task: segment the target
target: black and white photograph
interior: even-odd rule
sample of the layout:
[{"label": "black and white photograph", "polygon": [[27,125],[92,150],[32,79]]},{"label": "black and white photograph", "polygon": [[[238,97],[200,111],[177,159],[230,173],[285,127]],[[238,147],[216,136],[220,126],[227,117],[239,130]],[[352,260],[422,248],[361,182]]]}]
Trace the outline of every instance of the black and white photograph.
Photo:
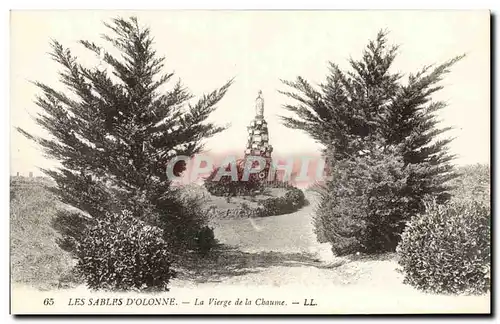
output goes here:
[{"label": "black and white photograph", "polygon": [[45,314],[268,315],[491,314],[491,43],[491,12],[485,10],[14,10],[10,11],[10,239],[10,313],[16,315]]}]

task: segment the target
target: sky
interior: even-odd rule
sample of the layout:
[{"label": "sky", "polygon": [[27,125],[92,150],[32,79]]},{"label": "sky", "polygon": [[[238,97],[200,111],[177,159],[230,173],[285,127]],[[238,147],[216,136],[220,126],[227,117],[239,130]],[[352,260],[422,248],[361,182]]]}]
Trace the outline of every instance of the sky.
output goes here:
[{"label": "sky", "polygon": [[206,141],[206,147],[212,154],[243,153],[247,137],[246,128],[255,115],[254,105],[259,89],[263,92],[265,103],[264,115],[268,123],[270,142],[277,155],[317,155],[321,147],[306,134],[283,126],[277,116],[288,114],[281,106],[290,101],[277,91],[288,89],[279,80],[293,80],[299,75],[315,84],[323,82],[328,72],[328,62],[334,62],[344,69],[348,68],[348,58],[359,58],[364,47],[382,29],[389,30],[389,43],[400,45],[399,54],[393,65],[393,70],[406,74],[417,71],[426,65],[442,62],[465,52],[466,58],[456,64],[442,82],[444,88],[432,98],[446,101],[449,105],[438,114],[442,125],[455,127],[447,135],[455,138],[450,147],[451,153],[458,155],[455,164],[490,163],[490,32],[489,11],[161,11],[11,11],[10,74],[11,173],[42,175],[38,168],[55,167],[55,162],[45,158],[37,147],[13,129],[19,127],[39,135],[46,135],[31,119],[40,110],[34,103],[35,96],[41,93],[29,80],[41,81],[62,90],[58,77],[59,66],[48,57],[50,39],[56,39],[78,56],[84,65],[94,66],[99,60],[77,43],[81,38],[108,46],[99,36],[107,31],[103,24],[115,17],[137,16],[140,24],[149,27],[155,39],[155,48],[158,54],[166,57],[164,72],[175,72],[175,80],[179,79],[198,97],[219,87],[232,78],[236,80],[209,119],[220,124],[231,124],[228,130]]}]

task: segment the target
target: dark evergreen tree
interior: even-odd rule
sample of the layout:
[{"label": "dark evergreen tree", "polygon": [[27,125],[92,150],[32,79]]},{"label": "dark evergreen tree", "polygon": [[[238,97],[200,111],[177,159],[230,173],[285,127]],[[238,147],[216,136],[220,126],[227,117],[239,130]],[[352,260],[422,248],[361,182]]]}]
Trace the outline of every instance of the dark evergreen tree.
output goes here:
[{"label": "dark evergreen tree", "polygon": [[439,128],[436,112],[446,107],[446,103],[441,101],[432,101],[431,95],[443,88],[439,83],[452,65],[464,57],[458,56],[434,68],[427,66],[417,73],[409,75],[409,79],[407,85],[402,85],[391,103],[388,107],[385,120],[384,135],[388,145],[399,145],[405,164],[414,166],[408,179],[405,194],[410,198],[409,207],[413,212],[419,212],[423,207],[422,200],[427,194],[436,198],[438,202],[443,202],[448,200],[450,196],[450,188],[449,181],[457,176],[452,163],[454,156],[448,153],[448,145],[453,139],[439,136],[452,128],[451,127]]},{"label": "dark evergreen tree", "polygon": [[[121,55],[116,57],[91,41],[79,41],[84,47],[99,56],[110,68],[109,72],[103,69],[84,67],[72,53],[58,42],[53,40],[51,57],[63,67],[59,78],[68,91],[58,91],[54,88],[41,82],[35,82],[42,92],[35,102],[44,111],[36,117],[36,122],[50,132],[51,138],[37,137],[20,128],[19,131],[42,146],[48,156],[61,162],[62,167],[56,170],[43,170],[57,182],[55,190],[62,201],[90,215],[92,219],[103,217],[106,212],[129,210],[138,218],[171,229],[166,235],[169,240],[179,239],[182,234],[172,233],[172,229],[186,229],[192,222],[184,218],[196,216],[188,215],[166,173],[166,165],[174,155],[191,156],[201,151],[204,139],[221,132],[224,128],[205,121],[226,93],[232,81],[228,82],[220,88],[202,97],[194,104],[189,103],[193,96],[179,81],[166,90],[166,84],[174,77],[173,73],[162,74],[165,58],[158,56],[153,47],[153,39],[148,28],[141,27],[136,18],[123,19],[119,17],[106,25],[110,30],[110,35],[104,35],[103,39],[112,45]],[[86,218],[64,210],[55,221],[56,227],[63,233],[68,250],[72,248],[85,224],[76,220]],[[175,164],[175,173],[179,174],[184,168],[183,162]]]},{"label": "dark evergreen tree", "polygon": [[[359,60],[350,59],[351,71],[342,71],[336,64],[330,63],[330,70],[325,82],[315,88],[301,76],[295,81],[282,81],[292,89],[281,93],[294,100],[292,104],[285,105],[285,109],[292,112],[293,116],[282,116],[283,123],[288,127],[305,131],[325,147],[323,153],[332,163],[332,168],[350,164],[337,163],[343,161],[355,161],[361,156],[378,156],[382,154],[393,155],[396,161],[402,160],[401,169],[406,184],[396,193],[407,206],[397,223],[422,209],[424,196],[431,195],[445,201],[447,197],[447,181],[455,176],[447,146],[451,140],[438,137],[449,128],[439,128],[436,113],[446,105],[442,102],[433,102],[431,96],[443,87],[438,85],[444,75],[449,72],[449,68],[464,56],[459,56],[435,67],[431,66],[425,67],[418,73],[409,75],[407,83],[402,81],[402,74],[391,72],[391,67],[397,55],[398,46],[387,46],[387,32],[380,31],[375,41],[370,41]],[[399,232],[402,227],[396,226]]]}]

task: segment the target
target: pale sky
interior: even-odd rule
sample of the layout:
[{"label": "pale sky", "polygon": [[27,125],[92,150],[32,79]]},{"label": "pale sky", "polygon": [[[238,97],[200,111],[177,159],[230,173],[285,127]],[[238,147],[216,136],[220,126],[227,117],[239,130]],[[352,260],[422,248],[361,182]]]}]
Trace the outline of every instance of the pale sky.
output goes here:
[{"label": "pale sky", "polygon": [[263,91],[265,102],[265,117],[269,125],[270,141],[277,153],[282,155],[302,153],[313,154],[321,148],[304,133],[282,126],[277,116],[286,113],[281,107],[288,100],[276,90],[286,90],[279,79],[292,80],[299,75],[313,82],[323,82],[327,73],[328,61],[334,62],[347,69],[349,57],[358,58],[369,39],[374,39],[379,29],[389,29],[389,42],[401,45],[393,69],[407,74],[415,72],[425,65],[442,62],[466,52],[467,57],[455,65],[442,83],[445,87],[433,99],[447,101],[449,105],[439,114],[444,126],[455,126],[454,130],[446,134],[457,138],[451,145],[451,152],[458,155],[456,164],[490,163],[490,37],[489,12],[485,11],[160,11],[12,11],[11,16],[11,174],[33,172],[38,175],[37,167],[49,167],[55,164],[45,159],[35,145],[12,129],[19,126],[36,134],[44,134],[29,117],[40,109],[32,102],[39,90],[28,81],[37,80],[62,89],[58,81],[59,66],[49,59],[49,39],[56,39],[91,66],[98,61],[76,42],[83,38],[103,45],[107,44],[98,36],[107,30],[101,23],[117,16],[137,16],[141,24],[150,26],[158,54],[166,56],[165,72],[175,71],[177,77],[197,96],[217,88],[234,76],[236,80],[210,119],[223,123],[232,123],[229,129],[206,142],[206,148],[215,153],[243,152],[247,138],[246,128],[254,115],[254,102],[259,90]]}]

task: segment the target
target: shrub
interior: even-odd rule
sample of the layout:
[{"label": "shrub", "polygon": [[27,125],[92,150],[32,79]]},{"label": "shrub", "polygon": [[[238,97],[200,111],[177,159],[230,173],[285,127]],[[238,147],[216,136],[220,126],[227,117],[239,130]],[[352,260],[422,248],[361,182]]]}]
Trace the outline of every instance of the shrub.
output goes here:
[{"label": "shrub", "polygon": [[405,277],[404,281],[421,290],[439,293],[484,293],[489,289],[490,285],[489,271],[490,267],[490,208],[482,202],[469,201],[467,202],[452,202],[447,205],[429,204],[425,213],[412,218],[402,236],[402,240],[397,249],[399,257],[399,263],[402,267]]},{"label": "shrub", "polygon": [[261,206],[259,209],[259,214],[262,216],[273,216],[286,214],[295,212],[306,204],[305,194],[298,188],[291,187],[287,191],[283,197],[274,197],[266,199],[260,202]]},{"label": "shrub", "polygon": [[286,201],[281,197],[274,197],[263,200],[260,203],[263,209],[263,214],[269,216],[278,215],[287,213],[289,206],[287,206]]},{"label": "shrub", "polygon": [[302,207],[305,203],[306,200],[303,191],[297,188],[291,187],[285,194],[285,200],[286,200],[291,203],[294,207]]},{"label": "shrub", "polygon": [[263,217],[280,215],[292,213],[301,208],[308,203],[302,190],[296,188],[292,188],[287,191],[283,197],[271,197],[264,199],[255,200],[259,204],[256,206],[250,206],[247,202],[243,202],[236,207],[227,209],[221,212],[217,212],[216,207],[212,210],[209,211],[217,216],[214,217],[221,218],[231,219],[250,218]]},{"label": "shrub", "polygon": [[269,188],[281,188],[290,189],[294,188],[296,189],[293,185],[286,181],[276,180],[272,181],[270,181],[266,182],[266,187]]},{"label": "shrub", "polygon": [[402,192],[405,187],[406,174],[401,159],[395,155],[384,152],[372,152],[371,154],[347,160],[336,162],[332,170],[333,179],[317,189],[320,195],[320,201],[313,218],[313,222],[318,240],[322,243],[328,242],[332,243],[332,251],[337,255],[344,255],[357,252],[370,253],[377,253],[395,250],[405,223],[410,216],[405,207],[407,199]]},{"label": "shrub", "polygon": [[203,256],[207,254],[215,245],[216,241],[213,229],[208,226],[210,215],[208,209],[204,207],[205,199],[194,196],[187,196],[180,194],[180,205],[179,216],[175,222],[174,231],[170,231],[170,227],[167,222],[161,225],[164,231],[165,240],[174,238],[171,244],[176,247],[176,254],[182,254],[189,251],[195,251],[199,253]]},{"label": "shrub", "polygon": [[204,256],[215,246],[216,242],[216,241],[213,229],[207,226],[204,226],[199,232],[196,238],[197,248],[198,252],[203,256]]},{"label": "shrub", "polygon": [[162,238],[162,231],[154,226],[148,225],[134,217],[128,212],[118,213],[109,213],[101,219],[96,220],[94,224],[88,227],[77,250],[78,261],[76,268],[81,273],[87,284],[92,289],[129,290],[129,289],[142,290],[168,290],[167,285],[175,273],[170,269],[171,263],[171,256],[167,245]]},{"label": "shrub", "polygon": [[159,216],[159,227],[163,229],[163,237],[170,247],[173,254],[181,255],[188,251],[200,251],[198,244],[200,235],[209,224],[209,218],[210,214],[205,207],[206,199],[200,194],[193,194],[181,188],[176,193],[176,198],[170,202],[170,206],[163,211]]},{"label": "shrub", "polygon": [[261,188],[261,182],[257,174],[250,174],[247,181],[242,181],[244,173],[244,167],[243,160],[236,164],[237,170],[238,180],[234,181],[229,175],[223,176],[217,181],[213,181],[220,169],[224,168],[228,172],[230,169],[231,165],[214,169],[210,175],[205,180],[204,184],[206,189],[214,196],[229,196],[250,195]]},{"label": "shrub", "polygon": [[62,234],[61,237],[57,237],[55,241],[62,250],[69,252],[73,255],[76,253],[78,246],[84,237],[86,228],[93,223],[93,219],[79,212],[61,209],[56,211],[54,216],[51,221],[51,225],[57,232]]}]

